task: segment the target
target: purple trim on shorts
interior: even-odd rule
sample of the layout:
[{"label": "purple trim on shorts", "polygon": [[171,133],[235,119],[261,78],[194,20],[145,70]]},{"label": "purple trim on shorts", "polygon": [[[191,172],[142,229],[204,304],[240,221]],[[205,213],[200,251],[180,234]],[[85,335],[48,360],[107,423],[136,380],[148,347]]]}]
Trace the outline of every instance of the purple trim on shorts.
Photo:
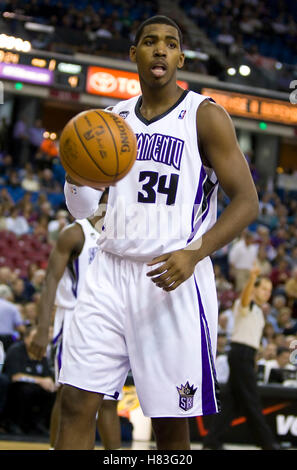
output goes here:
[{"label": "purple trim on shorts", "polygon": [[212,414],[217,413],[219,408],[217,401],[216,392],[217,385],[216,380],[216,376],[211,346],[210,335],[200,293],[195,275],[194,278],[197,294],[199,308],[201,331],[201,345],[202,367],[202,411],[203,415]]},{"label": "purple trim on shorts", "polygon": [[61,327],[58,333],[52,340],[52,344],[55,346],[57,343],[59,339],[62,335],[63,329],[63,322],[61,326]]},{"label": "purple trim on shorts", "polygon": [[75,298],[77,298],[77,294],[79,278],[79,261],[77,257],[73,263],[73,266],[75,275],[74,279],[72,281],[72,291]]},{"label": "purple trim on shorts", "polygon": [[60,372],[62,365],[62,356],[63,342],[61,341],[58,348],[56,359],[57,359],[57,363],[58,371]]},{"label": "purple trim on shorts", "polygon": [[61,370],[62,360],[62,347],[63,339],[62,341],[63,335],[63,322],[58,333],[52,340],[52,344],[57,347],[55,356],[58,372]]}]

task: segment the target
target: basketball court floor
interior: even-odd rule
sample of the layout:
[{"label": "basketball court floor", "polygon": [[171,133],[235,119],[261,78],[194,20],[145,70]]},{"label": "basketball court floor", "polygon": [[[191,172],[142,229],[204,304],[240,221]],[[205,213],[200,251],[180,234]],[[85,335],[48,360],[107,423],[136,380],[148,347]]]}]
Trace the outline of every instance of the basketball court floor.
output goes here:
[{"label": "basketball court floor", "polygon": [[[49,444],[44,439],[43,442],[38,441],[10,440],[8,436],[7,438],[0,439],[0,450],[31,450],[49,450]],[[127,446],[123,445],[123,453],[126,449],[129,450],[155,450],[155,442],[133,441],[132,444],[128,444]],[[243,446],[232,444],[226,444],[225,447],[226,450],[259,450],[259,448],[249,445]],[[200,450],[202,446],[200,443],[192,443],[191,448],[193,450]],[[103,447],[99,444],[95,446],[95,450],[103,450]]]}]

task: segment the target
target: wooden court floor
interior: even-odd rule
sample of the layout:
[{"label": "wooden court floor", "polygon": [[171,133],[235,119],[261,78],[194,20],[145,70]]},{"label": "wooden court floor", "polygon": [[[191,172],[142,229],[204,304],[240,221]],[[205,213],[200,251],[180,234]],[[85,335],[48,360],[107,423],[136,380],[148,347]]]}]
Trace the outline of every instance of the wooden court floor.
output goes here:
[{"label": "wooden court floor", "polygon": [[[41,442],[12,440],[0,440],[0,450],[27,450],[31,451],[38,450],[38,451],[43,450],[49,451],[49,443],[45,442]],[[131,445],[127,446],[127,450],[150,450],[155,448],[154,443],[152,442],[133,441]],[[253,446],[249,446],[231,445],[225,445],[226,450],[259,450],[259,448]],[[193,450],[201,450],[201,443],[192,443],[191,448]],[[103,450],[103,448],[100,444],[95,446],[95,450]]]}]

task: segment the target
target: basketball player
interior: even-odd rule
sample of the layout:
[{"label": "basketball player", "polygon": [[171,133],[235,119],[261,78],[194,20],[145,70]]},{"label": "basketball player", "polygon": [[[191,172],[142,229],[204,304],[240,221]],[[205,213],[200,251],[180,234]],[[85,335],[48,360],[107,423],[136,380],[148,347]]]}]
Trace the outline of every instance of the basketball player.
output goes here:
[{"label": "basketball player", "polygon": [[[140,404],[145,415],[151,417],[158,449],[190,449],[188,417],[216,413],[219,409],[214,365],[217,331],[217,305],[214,275],[209,255],[228,243],[256,218],[258,211],[258,198],[246,161],[238,145],[231,119],[222,108],[206,97],[194,92],[184,90],[176,85],[177,70],[183,67],[182,37],[178,26],[169,18],[157,15],[141,24],[130,52],[130,59],[137,64],[142,95],[117,104],[112,111],[125,118],[135,132],[138,142],[137,160],[128,175],[109,190],[109,202],[98,253],[87,274],[84,288],[80,294],[66,341],[60,379],[64,384],[62,398],[62,418],[56,449],[92,449],[94,444],[95,416],[104,394],[116,397],[124,384],[127,372],[131,368]],[[69,176],[64,186],[67,205],[84,214],[90,214],[98,200],[95,188],[79,187]],[[219,182],[231,202],[217,221],[216,194]]]},{"label": "basketball player", "polygon": [[[60,232],[57,242],[50,255],[46,279],[39,305],[38,330],[30,348],[35,358],[40,359],[44,356],[48,342],[49,329],[54,308],[56,306],[54,321],[54,343],[56,350],[55,370],[57,383],[63,355],[63,347],[79,291],[82,289],[85,273],[89,265],[93,260],[98,249],[97,242],[100,230],[100,223],[104,216],[103,212],[88,219],[78,220]],[[98,415],[97,424],[100,436],[105,449],[118,449],[121,445],[121,435],[119,419],[117,412],[117,401],[112,399],[106,399]],[[60,410],[61,386],[57,393],[57,397],[53,409],[51,419],[50,446],[54,447],[59,422]],[[106,189],[99,202],[103,205],[107,203],[108,192]]]}]

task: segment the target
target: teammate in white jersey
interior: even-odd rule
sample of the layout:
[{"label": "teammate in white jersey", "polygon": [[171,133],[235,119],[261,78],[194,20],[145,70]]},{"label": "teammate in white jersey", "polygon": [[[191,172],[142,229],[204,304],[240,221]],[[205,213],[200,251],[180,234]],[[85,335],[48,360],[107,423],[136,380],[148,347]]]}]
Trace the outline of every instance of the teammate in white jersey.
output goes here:
[{"label": "teammate in white jersey", "polygon": [[[101,209],[96,216],[87,219],[77,220],[68,226],[60,233],[56,244],[50,256],[45,283],[38,308],[39,312],[38,319],[38,331],[31,344],[30,349],[34,356],[41,359],[45,353],[48,342],[48,334],[53,312],[54,314],[54,327],[53,342],[56,350],[55,365],[56,382],[58,385],[58,377],[62,363],[65,340],[78,295],[83,286],[86,271],[93,260],[98,249],[97,243],[103,219],[108,190],[100,198]],[[117,401],[112,399],[106,399],[98,415],[97,424],[102,443],[105,449],[117,449],[121,447],[121,434],[119,418],[117,412]],[[62,386],[57,391],[57,397],[52,411],[50,435],[50,446],[54,447],[60,415],[60,405]]]},{"label": "teammate in white jersey", "polygon": [[[130,367],[144,415],[151,417],[158,449],[190,449],[190,443],[187,417],[215,413],[219,410],[214,365],[217,331],[217,306],[215,284],[210,254],[231,241],[258,215],[258,199],[248,166],[237,142],[231,119],[221,107],[196,93],[183,91],[176,83],[176,71],[183,66],[184,58],[180,29],[170,18],[157,16],[141,24],[130,52],[130,59],[138,65],[142,96],[117,104],[112,110],[126,119],[136,133],[138,141],[137,160],[128,175],[109,190],[109,202],[99,251],[87,274],[85,284],[78,301],[66,341],[60,380],[63,384],[62,417],[56,449],[93,449],[95,416],[104,394],[116,397],[124,383]],[[67,176],[64,190],[68,207],[77,207],[82,214],[92,212],[97,202],[96,190],[78,185]],[[216,192],[219,181],[231,202],[216,222]]]}]

